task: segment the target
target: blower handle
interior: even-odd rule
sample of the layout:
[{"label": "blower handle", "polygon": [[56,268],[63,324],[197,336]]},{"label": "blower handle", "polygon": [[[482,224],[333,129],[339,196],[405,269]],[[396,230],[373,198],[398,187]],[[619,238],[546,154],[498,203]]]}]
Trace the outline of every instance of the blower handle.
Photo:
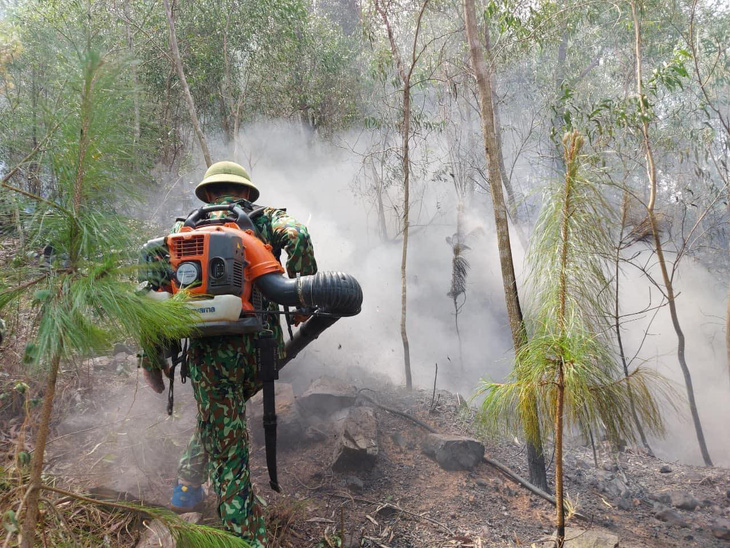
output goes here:
[{"label": "blower handle", "polygon": [[[235,202],[230,204],[225,204],[205,206],[193,211],[185,220],[184,225],[194,229],[200,226],[214,224],[221,224],[232,221],[236,223],[243,230],[250,230],[257,231],[248,214]],[[221,219],[209,219],[209,214],[217,211],[229,211],[233,214]]]}]

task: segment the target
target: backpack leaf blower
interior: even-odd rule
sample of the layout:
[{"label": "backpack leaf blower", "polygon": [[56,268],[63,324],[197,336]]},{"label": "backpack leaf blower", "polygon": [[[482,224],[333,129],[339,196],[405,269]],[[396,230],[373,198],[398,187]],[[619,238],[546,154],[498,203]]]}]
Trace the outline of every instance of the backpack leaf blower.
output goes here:
[{"label": "backpack leaf blower", "polygon": [[[354,316],[360,312],[363,296],[360,285],[354,277],[340,272],[322,272],[290,279],[268,245],[259,240],[253,221],[265,208],[252,209],[248,214],[237,202],[230,204],[205,206],[194,211],[186,218],[180,232],[148,241],[141,250],[139,281],[147,282],[149,298],[162,300],[184,290],[190,297],[189,306],[199,313],[201,320],[195,327],[194,337],[209,337],[250,333],[258,333],[257,354],[259,377],[263,384],[264,398],[264,424],[267,460],[272,488],[279,491],[275,457],[276,425],[274,386],[279,370],[341,317]],[[286,344],[284,359],[277,359],[276,341],[261,319],[272,312],[264,309],[264,299],[279,305],[296,307],[300,313],[310,316]],[[224,217],[210,216],[218,212],[226,212]]]}]

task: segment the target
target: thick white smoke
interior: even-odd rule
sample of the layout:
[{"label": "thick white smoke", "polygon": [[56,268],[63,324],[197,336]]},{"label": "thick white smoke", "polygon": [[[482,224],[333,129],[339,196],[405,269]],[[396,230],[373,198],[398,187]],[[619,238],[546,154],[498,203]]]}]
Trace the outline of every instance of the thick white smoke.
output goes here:
[{"label": "thick white smoke", "polygon": [[[379,239],[371,204],[366,203],[353,192],[353,181],[361,168],[361,157],[352,151],[359,136],[351,138],[347,146],[339,146],[305,134],[297,125],[268,123],[248,128],[240,137],[235,158],[228,147],[214,147],[214,160],[232,159],[244,165],[261,191],[260,204],[285,208],[310,229],[320,270],[341,270],[355,275],[363,287],[365,300],[360,316],[342,319],[288,366],[285,376],[303,381],[326,372],[346,376],[355,366],[400,383],[404,382],[403,351],[400,333],[400,279],[401,239],[385,243]],[[431,387],[436,363],[439,367],[438,387],[471,395],[481,376],[501,381],[511,368],[512,345],[506,314],[489,197],[477,194],[467,222],[471,228],[481,226],[485,232],[470,242],[467,299],[460,316],[464,369],[459,365],[459,347],[454,325],[453,304],[447,293],[450,285],[452,251],[444,240],[455,232],[456,212],[453,187],[447,183],[415,179],[413,194],[421,196],[413,217],[408,263],[408,328],[414,384],[423,387]],[[687,340],[687,360],[692,371],[699,408],[710,450],[716,464],[730,465],[730,436],[723,424],[730,413],[729,387],[723,336],[726,290],[703,267],[684,258],[677,281],[679,312]],[[677,392],[685,394],[676,356],[676,340],[667,308],[657,314],[638,359],[676,382]],[[653,445],[662,457],[700,464],[699,452],[685,403],[681,403],[680,416],[667,414],[668,432],[665,440],[653,440]],[[635,312],[648,298],[647,280],[628,269],[622,284],[623,313]],[[648,317],[628,323],[623,331],[628,354],[632,356],[643,339]],[[200,164],[194,173],[185,174],[179,191],[190,193],[206,168]],[[523,252],[513,237],[516,267],[521,270]],[[186,212],[166,210],[170,218]],[[659,300],[655,289],[654,304]]]}]

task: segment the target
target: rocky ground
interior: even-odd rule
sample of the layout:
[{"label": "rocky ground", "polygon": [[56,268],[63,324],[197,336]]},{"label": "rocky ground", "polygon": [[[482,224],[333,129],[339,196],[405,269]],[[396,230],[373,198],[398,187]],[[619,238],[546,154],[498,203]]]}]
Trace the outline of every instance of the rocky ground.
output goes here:
[{"label": "rocky ground", "polygon": [[[281,382],[278,388],[279,430],[279,477],[283,493],[270,491],[262,442],[260,401],[248,404],[252,440],[251,469],[258,494],[266,501],[273,546],[308,547],[340,546],[334,537],[344,531],[344,546],[388,547],[393,548],[459,546],[539,546],[553,532],[553,508],[549,503],[525,490],[481,459],[482,451],[526,478],[524,446],[517,441],[480,440],[472,412],[459,396],[444,392],[408,391],[362,373],[348,381],[320,378]],[[58,396],[63,419],[57,422],[48,449],[48,471],[63,485],[79,490],[102,488],[125,492],[150,502],[166,504],[174,481],[176,463],[194,426],[195,409],[189,386],[176,383],[174,414],[166,416],[167,394],[156,396],[139,379],[133,350],[119,345],[113,357],[99,358],[71,366],[82,381],[65,387]],[[566,489],[582,518],[572,517],[570,536],[577,536],[572,546],[730,547],[730,470],[661,462],[634,448],[616,452],[599,443],[595,466],[592,449],[575,441],[566,454]],[[22,415],[3,421],[3,449],[10,452]],[[435,438],[412,421],[377,406],[373,402],[408,413],[449,438]],[[212,496],[201,520],[215,524]],[[126,536],[131,547],[144,530]]]}]

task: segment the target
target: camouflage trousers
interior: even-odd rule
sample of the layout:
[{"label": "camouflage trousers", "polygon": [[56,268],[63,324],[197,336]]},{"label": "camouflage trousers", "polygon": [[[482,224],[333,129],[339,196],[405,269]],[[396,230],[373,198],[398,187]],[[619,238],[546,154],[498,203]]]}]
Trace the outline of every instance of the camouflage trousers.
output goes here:
[{"label": "camouflage trousers", "polygon": [[189,373],[198,407],[197,428],[179,464],[178,475],[181,480],[200,485],[209,479],[218,498],[218,513],[226,529],[243,538],[257,548],[266,546],[266,532],[263,516],[252,489],[250,478],[248,437],[245,412],[246,401],[260,388],[256,382],[255,340],[252,335],[192,339],[189,358]]}]

